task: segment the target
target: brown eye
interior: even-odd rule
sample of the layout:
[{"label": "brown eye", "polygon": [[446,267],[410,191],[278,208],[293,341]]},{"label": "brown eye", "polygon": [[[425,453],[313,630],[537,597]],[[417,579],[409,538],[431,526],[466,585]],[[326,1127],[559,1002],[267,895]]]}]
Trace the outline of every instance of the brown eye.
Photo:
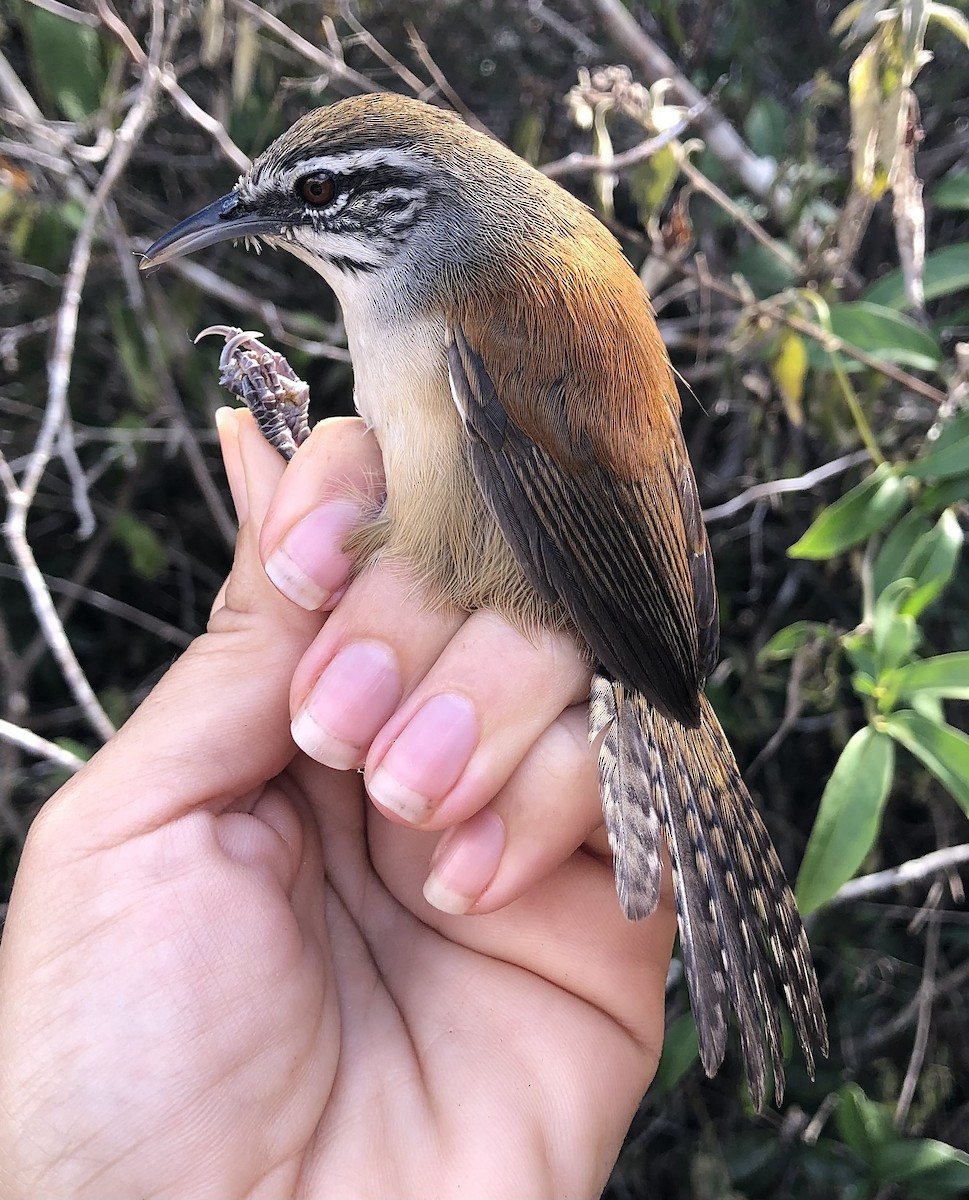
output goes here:
[{"label": "brown eye", "polygon": [[315,174],[306,177],[299,181],[296,188],[297,194],[305,203],[317,207],[323,206],[331,201],[335,192],[335,187],[332,177],[326,174]]}]

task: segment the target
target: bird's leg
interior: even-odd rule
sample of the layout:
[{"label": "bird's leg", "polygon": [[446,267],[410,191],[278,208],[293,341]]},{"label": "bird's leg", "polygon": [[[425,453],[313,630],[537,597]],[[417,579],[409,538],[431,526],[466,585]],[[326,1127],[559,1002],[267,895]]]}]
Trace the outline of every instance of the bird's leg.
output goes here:
[{"label": "bird's leg", "polygon": [[215,325],[204,329],[194,341],[211,334],[222,336],[227,340],[220,359],[220,383],[247,405],[263,435],[288,461],[310,433],[308,422],[309,386],[300,380],[282,355],[269,349],[258,340],[262,335],[256,331],[243,331],[239,328]]}]

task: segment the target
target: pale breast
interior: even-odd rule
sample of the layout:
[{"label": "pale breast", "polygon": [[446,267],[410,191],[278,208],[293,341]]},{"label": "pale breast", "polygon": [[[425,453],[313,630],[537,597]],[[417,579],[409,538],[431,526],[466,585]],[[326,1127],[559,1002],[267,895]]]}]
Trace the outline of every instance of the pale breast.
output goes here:
[{"label": "pale breast", "polygon": [[364,561],[378,554],[383,561],[398,561],[417,579],[432,606],[454,606],[468,611],[484,607],[497,609],[524,629],[564,624],[560,614],[541,601],[528,584],[481,493],[471,470],[468,437],[448,381],[444,320],[410,320],[396,324],[358,312],[346,324],[354,370],[356,407],[380,443],[387,480],[387,498],[384,511],[353,537],[350,548]]}]

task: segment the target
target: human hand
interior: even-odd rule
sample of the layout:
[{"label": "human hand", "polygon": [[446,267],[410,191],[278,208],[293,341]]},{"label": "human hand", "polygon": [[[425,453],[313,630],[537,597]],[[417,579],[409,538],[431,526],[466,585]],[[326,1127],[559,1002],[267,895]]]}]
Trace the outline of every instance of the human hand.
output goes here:
[{"label": "human hand", "polygon": [[[492,615],[428,614],[392,568],[378,567],[345,587],[341,509],[293,523],[350,484],[362,495],[379,483],[379,458],[357,421],[323,423],[287,470],[244,416],[222,421],[227,468],[241,523],[235,561],[208,627],[116,737],[43,808],[27,840],[0,950],[0,1197],[42,1197],[443,1196],[596,1195],[656,1064],[662,1035],[663,993],[674,922],[668,899],[653,919],[630,925],[617,904],[582,708],[585,669],[564,638],[530,644]],[[259,561],[260,533],[265,555],[283,545],[271,569],[334,607],[328,618],[289,602],[270,584]],[[296,751],[290,735],[291,702],[300,740],[315,755],[344,767],[363,763],[383,811],[368,800],[359,773],[332,770]],[[398,735],[426,701],[443,693],[447,700],[409,743]],[[334,664],[338,650],[363,641],[364,651]]]}]

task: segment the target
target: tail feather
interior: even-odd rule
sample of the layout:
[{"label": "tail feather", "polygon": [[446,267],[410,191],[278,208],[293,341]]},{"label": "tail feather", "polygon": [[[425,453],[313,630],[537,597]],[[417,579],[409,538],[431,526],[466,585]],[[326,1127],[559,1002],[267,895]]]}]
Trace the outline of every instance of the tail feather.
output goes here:
[{"label": "tail feather", "polygon": [[779,994],[790,1012],[810,1074],[814,1074],[814,1043],[828,1053],[825,1019],[806,935],[777,855],[741,777],[727,740],[708,701],[702,696],[700,723],[689,728],[612,680],[596,676],[589,732],[607,731],[600,754],[600,779],[606,823],[614,853],[617,886],[624,909],[631,919],[650,914],[657,904],[660,878],[659,829],[662,824],[671,858],[682,954],[699,1038],[701,1060],[709,1076],[719,1068],[725,1052],[728,1005],[736,1013],[744,1064],[755,1106],[763,1104],[769,1053],[778,1101],[783,1095],[784,1079]]},{"label": "tail feather", "polygon": [[643,777],[654,779],[651,748],[644,738],[626,736],[619,718],[622,689],[601,675],[594,678],[590,699],[590,740],[594,740],[604,729],[605,735],[599,753],[600,788],[607,830],[616,863],[622,860],[622,868],[615,871],[617,887],[624,912],[632,920],[652,915],[658,903],[661,880],[662,807],[658,804],[628,804],[624,799],[641,791]]}]

